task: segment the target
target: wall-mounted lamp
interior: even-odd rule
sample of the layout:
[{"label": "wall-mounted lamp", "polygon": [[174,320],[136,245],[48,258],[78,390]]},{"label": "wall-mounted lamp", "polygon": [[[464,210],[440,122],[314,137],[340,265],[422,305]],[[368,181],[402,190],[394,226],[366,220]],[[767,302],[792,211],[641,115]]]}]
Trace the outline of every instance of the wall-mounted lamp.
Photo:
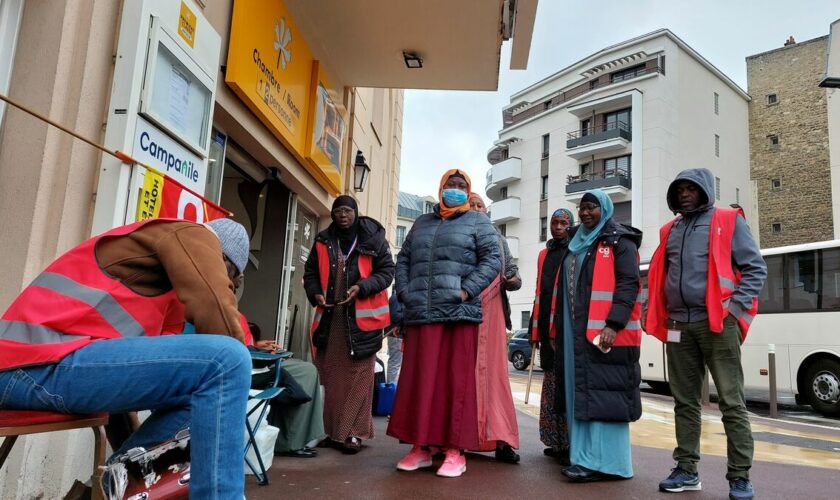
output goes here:
[{"label": "wall-mounted lamp", "polygon": [[355,191],[360,192],[364,191],[365,186],[371,170],[367,163],[362,151],[358,150],[357,151],[354,164],[354,187]]},{"label": "wall-mounted lamp", "polygon": [[418,69],[423,67],[423,60],[419,54],[412,52],[403,51],[403,55],[405,64],[407,68],[412,69]]}]

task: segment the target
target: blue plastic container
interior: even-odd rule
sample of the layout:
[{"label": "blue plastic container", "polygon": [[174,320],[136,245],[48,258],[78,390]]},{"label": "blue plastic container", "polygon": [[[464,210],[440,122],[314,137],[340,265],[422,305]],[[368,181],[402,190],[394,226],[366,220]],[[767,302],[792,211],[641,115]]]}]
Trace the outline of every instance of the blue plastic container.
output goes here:
[{"label": "blue plastic container", "polygon": [[396,391],[396,384],[392,383],[379,383],[377,388],[376,395],[374,414],[380,416],[390,415],[392,409]]}]

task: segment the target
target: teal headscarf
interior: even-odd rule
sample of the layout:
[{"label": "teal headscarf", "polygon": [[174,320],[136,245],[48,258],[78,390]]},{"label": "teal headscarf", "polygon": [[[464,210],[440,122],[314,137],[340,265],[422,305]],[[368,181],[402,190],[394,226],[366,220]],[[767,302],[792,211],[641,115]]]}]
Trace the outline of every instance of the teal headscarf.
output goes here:
[{"label": "teal headscarf", "polygon": [[596,198],[601,208],[601,217],[597,225],[593,229],[588,229],[582,224],[579,225],[573,237],[569,243],[568,250],[575,254],[579,253],[587,249],[594,243],[607,221],[613,216],[614,210],[613,203],[608,195],[599,189],[589,190],[584,195],[590,194]]}]

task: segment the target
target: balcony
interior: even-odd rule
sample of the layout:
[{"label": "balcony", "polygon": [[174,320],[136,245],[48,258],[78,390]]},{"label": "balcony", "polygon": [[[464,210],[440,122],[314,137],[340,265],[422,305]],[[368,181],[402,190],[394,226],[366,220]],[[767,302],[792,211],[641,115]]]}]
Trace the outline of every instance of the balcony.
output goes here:
[{"label": "balcony", "polygon": [[491,221],[495,224],[503,224],[520,218],[521,202],[518,197],[510,197],[503,200],[496,201],[492,205],[489,213]]},{"label": "balcony", "polygon": [[518,259],[519,255],[519,237],[506,237],[506,239],[511,255],[513,259]]},{"label": "balcony", "polygon": [[566,154],[572,158],[579,159],[593,155],[627,148],[632,140],[631,126],[620,120],[619,122],[605,123],[597,127],[590,127],[573,131],[567,134]]},{"label": "balcony", "polygon": [[511,157],[491,166],[486,175],[486,186],[485,191],[487,195],[491,200],[496,201],[501,199],[501,188],[508,185],[512,182],[521,179],[522,163],[521,159],[516,157]]},{"label": "balcony", "polygon": [[627,81],[650,75],[664,74],[664,70],[654,60],[651,65],[636,69],[630,73],[623,73],[612,78],[589,80],[567,90],[553,95],[549,98],[533,103],[509,107],[503,110],[503,128],[508,128],[553,108],[564,105],[569,101],[585,94],[612,86],[621,84]]},{"label": "balcony", "polygon": [[576,175],[571,175],[567,177],[566,196],[567,201],[574,202],[580,200],[585,192],[592,189],[600,189],[607,193],[614,202],[630,201],[631,197],[631,179],[629,170],[621,169],[613,169],[605,172],[591,173]]}]

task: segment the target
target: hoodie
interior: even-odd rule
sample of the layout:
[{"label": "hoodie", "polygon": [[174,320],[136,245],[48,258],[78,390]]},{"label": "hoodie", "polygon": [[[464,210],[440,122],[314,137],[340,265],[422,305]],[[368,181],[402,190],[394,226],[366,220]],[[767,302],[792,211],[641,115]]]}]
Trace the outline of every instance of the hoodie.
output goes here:
[{"label": "hoodie", "polygon": [[[712,172],[704,168],[683,170],[670,185],[667,192],[667,204],[673,212],[680,215],[672,226],[666,245],[666,262],[667,272],[665,286],[669,318],[682,322],[702,321],[708,318],[705,302],[707,275],[710,225],[714,207],[715,184]],[[737,217],[732,242],[732,266],[741,272],[741,281],[737,284],[729,307],[736,317],[751,307],[752,299],[759,294],[767,274],[766,265],[743,217]],[[701,195],[698,208],[689,212],[681,210],[677,196],[677,185],[683,181],[688,181],[700,187]]]}]

